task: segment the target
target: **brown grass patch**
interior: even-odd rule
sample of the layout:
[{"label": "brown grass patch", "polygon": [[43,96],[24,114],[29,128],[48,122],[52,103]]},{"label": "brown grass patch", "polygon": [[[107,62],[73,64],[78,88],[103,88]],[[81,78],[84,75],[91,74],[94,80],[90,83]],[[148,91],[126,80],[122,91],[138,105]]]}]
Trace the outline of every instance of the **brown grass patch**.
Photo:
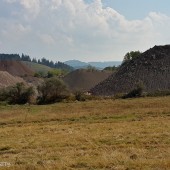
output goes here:
[{"label": "brown grass patch", "polygon": [[145,98],[125,100],[108,100],[72,103],[63,103],[45,106],[0,106],[0,162],[11,162],[11,169],[64,169],[105,169],[122,170],[141,169],[145,170],[170,169],[170,97],[161,97],[159,98]]}]

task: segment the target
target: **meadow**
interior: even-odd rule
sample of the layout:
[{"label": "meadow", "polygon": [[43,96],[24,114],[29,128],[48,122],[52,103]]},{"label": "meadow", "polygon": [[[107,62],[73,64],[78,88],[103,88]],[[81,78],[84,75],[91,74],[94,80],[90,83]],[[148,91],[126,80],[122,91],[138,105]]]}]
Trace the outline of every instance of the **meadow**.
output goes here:
[{"label": "meadow", "polygon": [[170,170],[170,97],[147,97],[149,98],[128,99],[124,100],[122,99],[110,100],[112,99],[80,102],[58,103],[51,105],[44,105],[40,106],[32,105],[26,105],[22,106],[16,105],[12,106],[3,104],[0,105],[0,162],[6,162],[10,164],[9,166],[0,166],[0,169],[21,170],[39,170],[43,169],[48,170],[73,170],[75,169],[88,170]]}]

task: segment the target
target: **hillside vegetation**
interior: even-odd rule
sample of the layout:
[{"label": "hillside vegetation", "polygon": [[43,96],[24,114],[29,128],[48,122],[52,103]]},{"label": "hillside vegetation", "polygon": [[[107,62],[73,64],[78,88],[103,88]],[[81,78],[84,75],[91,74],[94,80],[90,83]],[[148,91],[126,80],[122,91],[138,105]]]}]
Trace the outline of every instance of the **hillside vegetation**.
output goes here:
[{"label": "hillside vegetation", "polygon": [[26,61],[21,61],[25,64],[31,69],[35,72],[38,73],[42,73],[43,75],[47,75],[48,71],[52,70],[53,69],[49,67],[44,65],[32,62]]},{"label": "hillside vegetation", "polygon": [[28,55],[22,54],[21,56],[18,54],[0,54],[0,61],[7,61],[5,60],[12,61],[10,60],[17,61],[25,61],[29,62],[36,63],[47,66],[52,68],[65,70],[70,71],[74,70],[72,69],[74,68],[70,66],[59,61],[58,62],[54,62],[49,60],[45,58],[39,59],[38,60],[35,58],[30,59],[32,58]]},{"label": "hillside vegetation", "polygon": [[87,170],[92,169],[105,170],[103,169],[130,170],[154,170],[158,169],[163,170],[170,170],[170,109],[169,105],[170,101],[170,97],[161,97],[159,98],[143,98],[128,100],[108,100],[68,103],[62,103],[45,106],[17,106],[0,105],[0,132],[1,136],[0,149],[0,158],[1,162],[7,162],[11,164],[7,169],[16,170],[31,169],[48,169],[52,170],[57,169],[68,169],[72,170],[77,169],[82,169]]}]

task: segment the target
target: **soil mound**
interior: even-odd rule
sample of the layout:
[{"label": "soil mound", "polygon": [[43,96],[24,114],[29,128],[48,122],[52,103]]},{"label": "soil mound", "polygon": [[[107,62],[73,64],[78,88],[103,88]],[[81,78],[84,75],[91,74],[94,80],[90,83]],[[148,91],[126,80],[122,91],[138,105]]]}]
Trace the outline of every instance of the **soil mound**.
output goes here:
[{"label": "soil mound", "polygon": [[105,71],[93,70],[79,69],[70,73],[63,78],[63,80],[70,90],[74,92],[77,91],[86,92],[90,90],[93,87],[100,82],[104,80],[113,73],[111,72]]},{"label": "soil mound", "polygon": [[170,45],[166,45],[164,46],[156,46],[148,50],[135,59],[128,61],[124,62],[120,67],[117,72],[104,81],[100,83],[90,90],[91,93],[95,95],[111,96],[120,93],[126,93],[134,89],[137,85],[137,84],[142,83],[146,89],[143,89],[147,92],[153,92],[159,90],[170,90]]},{"label": "soil mound", "polygon": [[11,74],[16,76],[20,76],[33,75],[33,71],[29,68],[23,63],[21,61],[13,60],[0,60],[0,71],[6,71]]},{"label": "soil mound", "polygon": [[23,82],[25,81],[21,78],[16,76],[12,76],[12,75],[5,71],[0,71],[0,88],[2,88],[14,85],[17,83],[22,82]]}]

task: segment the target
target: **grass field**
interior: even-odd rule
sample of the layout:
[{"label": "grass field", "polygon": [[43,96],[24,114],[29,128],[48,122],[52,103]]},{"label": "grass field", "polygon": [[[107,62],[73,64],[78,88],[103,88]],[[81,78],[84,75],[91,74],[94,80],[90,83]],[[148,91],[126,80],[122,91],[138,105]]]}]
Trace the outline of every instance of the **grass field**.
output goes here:
[{"label": "grass field", "polygon": [[44,65],[32,62],[25,61],[21,61],[24,63],[35,72],[39,73],[40,72],[44,74],[45,74],[49,73],[47,72],[53,69],[49,67]]},{"label": "grass field", "polygon": [[93,101],[69,103],[63,103],[45,106],[8,106],[0,105],[0,162],[7,162],[11,164],[10,167],[0,167],[0,169],[20,170],[24,169],[29,170],[41,169],[62,170],[73,170],[71,169],[91,170],[95,169],[100,170],[170,170],[170,97],[158,97],[156,98],[145,98],[122,100],[109,100]]}]

